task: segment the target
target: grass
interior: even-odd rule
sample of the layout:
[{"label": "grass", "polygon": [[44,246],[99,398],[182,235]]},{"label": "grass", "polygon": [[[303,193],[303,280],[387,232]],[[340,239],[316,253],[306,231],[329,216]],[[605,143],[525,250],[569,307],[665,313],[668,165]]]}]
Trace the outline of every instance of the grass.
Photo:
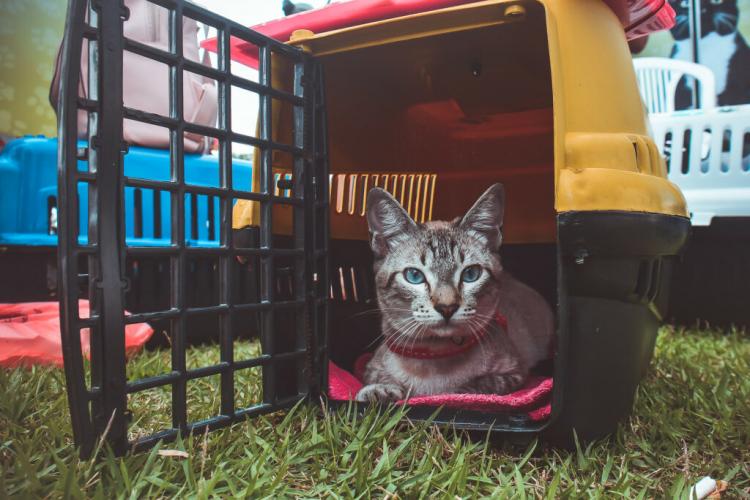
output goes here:
[{"label": "grass", "polygon": [[[0,497],[210,497],[246,496],[261,497],[310,496],[417,498],[421,497],[574,498],[589,497],[686,498],[689,487],[705,474],[731,483],[725,498],[750,498],[750,338],[747,334],[663,328],[659,338],[654,362],[637,395],[633,416],[610,438],[572,451],[556,450],[536,441],[524,448],[508,444],[494,447],[430,425],[405,421],[400,409],[384,415],[371,412],[357,420],[345,409],[329,415],[312,406],[303,406],[219,431],[161,445],[152,451],[117,459],[105,450],[98,460],[80,461],[72,445],[62,371],[48,368],[0,370]],[[135,408],[137,427],[149,430],[148,417],[163,418],[169,407],[168,393],[156,391],[129,404]],[[162,351],[138,355],[131,363],[131,375],[150,375],[167,370],[170,356]],[[217,393],[209,383],[190,394],[191,402],[204,412],[216,405]],[[207,364],[216,357],[215,347],[190,350],[192,363]],[[259,396],[259,386],[253,381],[239,391],[250,400]],[[185,450],[187,458],[159,455],[165,449]],[[256,347],[248,344],[241,348],[249,356]]]}]

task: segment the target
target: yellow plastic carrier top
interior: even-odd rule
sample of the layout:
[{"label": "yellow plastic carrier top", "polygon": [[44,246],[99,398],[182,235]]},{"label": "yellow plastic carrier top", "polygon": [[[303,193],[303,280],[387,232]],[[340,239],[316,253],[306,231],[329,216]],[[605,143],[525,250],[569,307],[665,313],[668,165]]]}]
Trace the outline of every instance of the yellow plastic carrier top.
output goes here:
[{"label": "yellow plastic carrier top", "polygon": [[[678,188],[666,179],[665,163],[650,136],[621,22],[602,0],[499,1],[489,0],[316,34],[303,30],[295,32],[290,43],[305,49],[321,62],[325,72],[330,163],[331,238],[366,239],[367,229],[363,219],[367,189],[379,185],[393,193],[416,220],[451,219],[461,214],[491,182],[504,182],[507,194],[506,242],[531,243],[556,241],[556,215],[570,211],[613,211],[644,212],[688,217],[685,200]],[[288,106],[273,102],[274,140],[289,141],[291,110]],[[235,204],[233,227],[259,225],[259,212],[250,201]],[[274,87],[291,81],[291,67],[275,57],[273,64]],[[274,232],[288,233],[292,218],[287,208],[274,208]],[[280,177],[291,171],[291,159],[274,153],[274,164]],[[259,177],[253,177],[253,191],[260,190]]]}]

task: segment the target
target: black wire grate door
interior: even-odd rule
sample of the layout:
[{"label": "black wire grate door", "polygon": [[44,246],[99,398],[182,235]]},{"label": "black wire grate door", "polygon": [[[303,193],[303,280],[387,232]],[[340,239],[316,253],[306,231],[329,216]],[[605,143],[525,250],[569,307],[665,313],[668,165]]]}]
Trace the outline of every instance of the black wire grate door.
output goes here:
[{"label": "black wire grate door", "polygon": [[[132,40],[124,35],[131,13],[122,0],[70,0],[61,59],[61,87],[59,107],[59,256],[62,335],[66,377],[74,439],[83,457],[91,455],[99,442],[106,440],[117,454],[148,447],[163,439],[224,427],[244,418],[287,408],[301,400],[318,398],[326,375],[328,207],[328,181],[322,75],[319,65],[305,52],[270,39],[197,6],[178,0],[152,0],[150,8],[156,9],[170,36],[164,47]],[[162,174],[134,176],[129,172],[123,130],[132,122],[168,136],[169,151]],[[169,325],[170,358],[167,368],[150,374],[132,370],[127,357],[126,331],[158,323]],[[153,73],[153,85],[167,84],[169,100],[163,113],[123,105],[124,85],[128,84],[127,63],[133,57],[164,68]],[[214,83],[219,122],[214,126],[200,124],[184,110],[188,79]],[[165,271],[165,300],[134,311],[129,301],[140,275],[149,271],[143,262],[158,262]],[[183,29],[186,18],[217,31],[217,61],[212,65],[185,54]],[[186,354],[189,325],[208,317],[215,326],[216,360],[197,367]],[[186,168],[188,136],[218,145],[215,182],[195,182],[194,164]],[[152,425],[133,428],[143,419],[132,414],[136,397],[147,393],[164,396],[147,417],[166,417]],[[247,95],[255,97],[258,107],[257,127],[232,116],[232,101]],[[232,214],[238,203],[251,203],[256,215],[247,239],[232,227]],[[251,186],[237,181],[232,152],[242,149],[254,151]],[[256,78],[234,70],[235,51],[255,47],[260,62]],[[135,234],[152,236],[148,243],[128,237],[132,196],[137,207],[152,206],[153,225],[139,214]],[[193,412],[191,401],[211,392],[218,394],[216,410],[206,415]],[[215,273],[215,290],[203,290],[196,280],[199,273]],[[237,339],[251,329],[255,346],[239,351]],[[252,283],[239,286],[236,277],[249,269]],[[89,359],[80,351],[90,337]],[[212,236],[199,240],[205,224]],[[196,213],[208,213],[206,222],[197,218]],[[244,286],[254,293],[237,293]]]}]

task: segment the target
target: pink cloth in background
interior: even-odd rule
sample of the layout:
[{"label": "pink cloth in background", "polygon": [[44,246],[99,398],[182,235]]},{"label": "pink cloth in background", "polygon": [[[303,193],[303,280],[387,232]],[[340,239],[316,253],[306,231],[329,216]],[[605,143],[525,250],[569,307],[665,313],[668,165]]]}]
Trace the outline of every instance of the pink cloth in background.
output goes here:
[{"label": "pink cloth in background", "polygon": [[[37,364],[63,366],[63,361],[60,329],[59,302],[32,302],[28,303],[0,304],[0,366],[11,367]],[[128,355],[139,350],[152,335],[154,331],[147,323],[127,325],[125,329],[125,348]],[[83,353],[88,357],[89,349],[89,329],[85,328],[81,330],[81,344]],[[89,318],[89,302],[82,299],[79,303],[79,314],[81,318]]]},{"label": "pink cloth in background", "polygon": [[[548,418],[551,412],[550,396],[553,388],[553,379],[548,377],[531,376],[522,389],[506,395],[482,394],[447,394],[413,397],[406,401],[398,401],[398,405],[406,403],[413,406],[443,406],[448,408],[478,411],[487,413],[500,412],[506,412],[514,410],[526,412],[531,420],[538,421]],[[362,387],[361,377],[365,367],[372,355],[368,353],[359,357],[355,363],[355,375],[337,366],[333,362],[329,362],[329,397],[334,400],[353,400],[357,393]]]}]

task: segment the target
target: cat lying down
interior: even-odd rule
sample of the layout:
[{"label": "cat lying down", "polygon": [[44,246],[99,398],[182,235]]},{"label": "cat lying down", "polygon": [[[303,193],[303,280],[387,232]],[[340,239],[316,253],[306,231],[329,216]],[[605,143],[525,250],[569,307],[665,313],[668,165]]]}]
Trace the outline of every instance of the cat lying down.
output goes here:
[{"label": "cat lying down", "polygon": [[489,394],[507,394],[523,386],[532,367],[549,355],[554,330],[552,311],[539,294],[503,271],[499,255],[504,209],[504,188],[496,183],[485,192],[463,218],[450,222],[436,221],[418,225],[390,194],[377,187],[368,193],[367,210],[371,247],[374,253],[374,268],[384,341],[376,351],[364,370],[364,385],[355,396],[362,402],[395,401],[409,397],[456,393]]}]

